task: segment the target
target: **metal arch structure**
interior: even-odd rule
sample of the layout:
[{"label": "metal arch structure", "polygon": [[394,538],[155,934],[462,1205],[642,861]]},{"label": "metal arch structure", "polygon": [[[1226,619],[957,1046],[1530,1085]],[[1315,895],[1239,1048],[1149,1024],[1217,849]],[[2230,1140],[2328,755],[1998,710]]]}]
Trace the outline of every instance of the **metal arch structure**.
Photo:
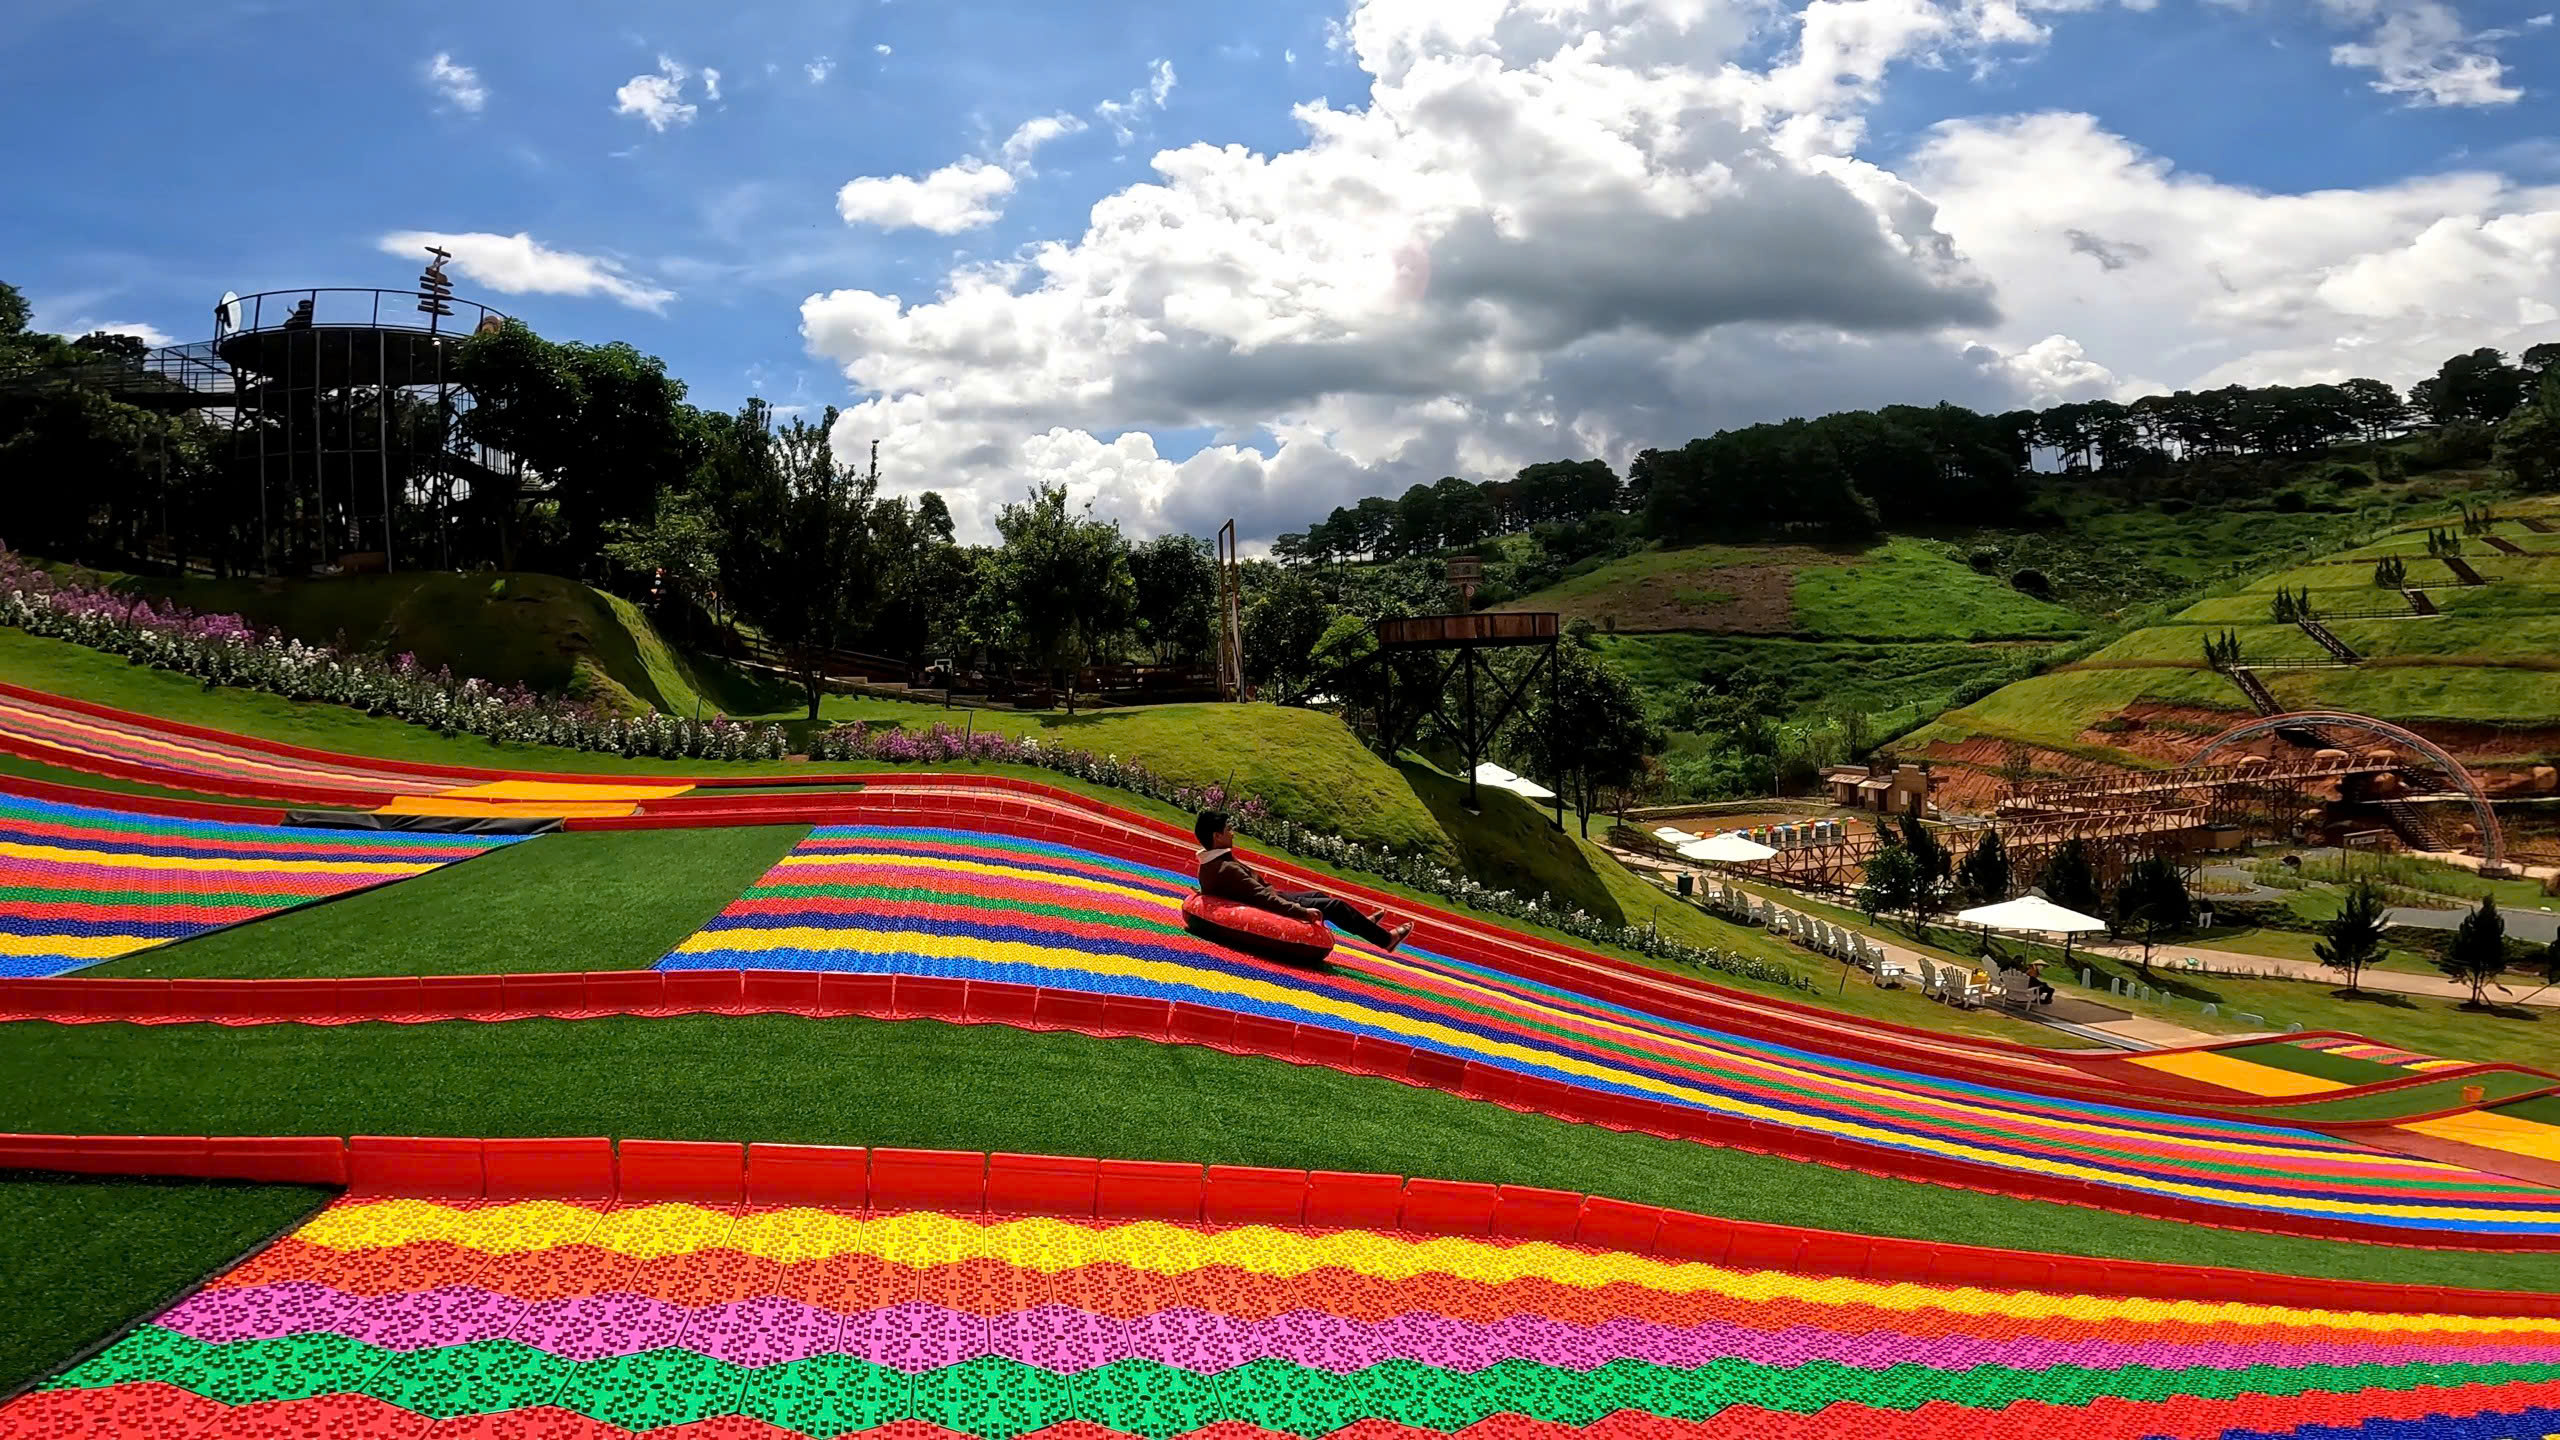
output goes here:
[{"label": "metal arch structure", "polygon": [[2445,774],[2470,805],[2481,837],[2483,874],[2501,874],[2506,870],[2503,833],[2493,807],[2471,772],[2449,753],[2415,732],[2383,720],[2347,712],[2307,711],[2265,716],[2237,725],[2213,738],[2187,762],[2185,768],[2200,768],[2215,754],[2252,739],[2287,729],[2323,730],[2333,728],[2353,731],[2417,752]]}]

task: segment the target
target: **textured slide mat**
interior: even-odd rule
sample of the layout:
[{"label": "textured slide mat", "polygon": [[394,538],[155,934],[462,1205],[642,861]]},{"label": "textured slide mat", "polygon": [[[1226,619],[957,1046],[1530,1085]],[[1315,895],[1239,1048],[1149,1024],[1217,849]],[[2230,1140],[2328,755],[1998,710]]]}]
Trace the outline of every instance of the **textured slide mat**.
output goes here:
[{"label": "textured slide mat", "polygon": [[314,901],[410,877],[512,843],[522,837],[317,829],[203,821],[33,800],[0,791],[0,977],[52,976]]},{"label": "textured slide mat", "polygon": [[2051,1097],[1879,1066],[1655,1016],[1414,947],[1391,955],[1346,939],[1325,966],[1297,967],[1228,951],[1184,932],[1178,908],[1192,878],[1070,846],[979,830],[856,826],[819,828],[739,900],[660,962],[664,970],[794,969],[961,978],[1183,1002],[1385,1040],[1607,1095],[1633,1096],[1919,1154],[1983,1162],[2026,1176],[2082,1182],[2258,1214],[2339,1219],[2422,1232],[2560,1235],[2560,1192],[2454,1165],[2384,1153],[2313,1131]]},{"label": "textured slide mat", "polygon": [[0,1413],[0,1437],[113,1433],[201,1436],[323,1433],[608,1436],[687,1424],[709,1434],[827,1436],[904,1424],[903,1434],[1009,1438],[1061,1425],[1149,1436],[1473,1433],[1481,1435],[2225,1435],[2325,1425],[2365,1434],[2484,1435],[2560,1401],[2560,1320],[2359,1313],[1932,1287],[1737,1270],[1549,1244],[1348,1231],[694,1206],[341,1200],[289,1237]]}]

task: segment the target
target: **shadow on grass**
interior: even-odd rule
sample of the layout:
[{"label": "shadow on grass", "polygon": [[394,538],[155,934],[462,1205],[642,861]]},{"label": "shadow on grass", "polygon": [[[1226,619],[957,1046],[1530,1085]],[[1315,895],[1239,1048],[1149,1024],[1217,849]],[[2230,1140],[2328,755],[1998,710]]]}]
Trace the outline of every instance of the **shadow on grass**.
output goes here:
[{"label": "shadow on grass", "polygon": [[2419,1008],[2413,998],[2395,992],[2340,988],[2330,991],[2331,998],[2348,1003],[2364,1003],[2386,1008],[2402,1010],[2415,1010]]},{"label": "shadow on grass", "polygon": [[1549,815],[1511,792],[1479,788],[1480,815],[1465,810],[1466,783],[1421,763],[1399,758],[1396,767],[1460,851],[1465,873],[1479,881],[1532,898],[1542,893],[1612,924],[1626,924],[1625,911],[1596,869],[1589,852],[1555,829]]}]

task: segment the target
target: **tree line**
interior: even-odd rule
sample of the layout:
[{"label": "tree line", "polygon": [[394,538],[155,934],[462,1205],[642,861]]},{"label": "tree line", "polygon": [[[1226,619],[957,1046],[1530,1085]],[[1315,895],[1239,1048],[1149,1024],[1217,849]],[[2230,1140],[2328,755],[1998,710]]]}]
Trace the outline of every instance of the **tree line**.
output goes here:
[{"label": "tree line", "polygon": [[2405,394],[2370,377],[2306,386],[2239,386],[1985,414],[1954,405],[1897,405],[1740,427],[1634,456],[1623,478],[1601,460],[1543,461],[1496,481],[1450,477],[1336,508],[1321,521],[1278,538],[1273,556],[1287,562],[1383,561],[1473,547],[1493,536],[1525,532],[1560,539],[1567,553],[1611,542],[1866,538],[1886,530],[1944,525],[2003,525],[2026,519],[2048,475],[2115,484],[2137,495],[2167,480],[2246,485],[2256,475],[2244,462],[2294,459],[2346,443],[2375,444],[2425,427],[2447,432],[2455,461],[2496,457],[2530,486],[2560,478],[2560,401],[2544,398],[2560,373],[2560,341],[2530,347],[2514,359],[2486,347],[2452,357]]}]

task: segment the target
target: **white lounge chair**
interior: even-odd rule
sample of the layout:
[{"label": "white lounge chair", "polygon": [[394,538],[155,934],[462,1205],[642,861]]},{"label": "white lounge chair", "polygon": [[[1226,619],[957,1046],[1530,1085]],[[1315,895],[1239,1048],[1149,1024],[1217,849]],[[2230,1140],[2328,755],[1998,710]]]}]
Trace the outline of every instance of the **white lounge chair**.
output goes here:
[{"label": "white lounge chair", "polygon": [[1977,1007],[1993,993],[1989,985],[1975,980],[1972,972],[1950,964],[1942,968],[1942,989],[1949,1002],[1968,1009]]}]

